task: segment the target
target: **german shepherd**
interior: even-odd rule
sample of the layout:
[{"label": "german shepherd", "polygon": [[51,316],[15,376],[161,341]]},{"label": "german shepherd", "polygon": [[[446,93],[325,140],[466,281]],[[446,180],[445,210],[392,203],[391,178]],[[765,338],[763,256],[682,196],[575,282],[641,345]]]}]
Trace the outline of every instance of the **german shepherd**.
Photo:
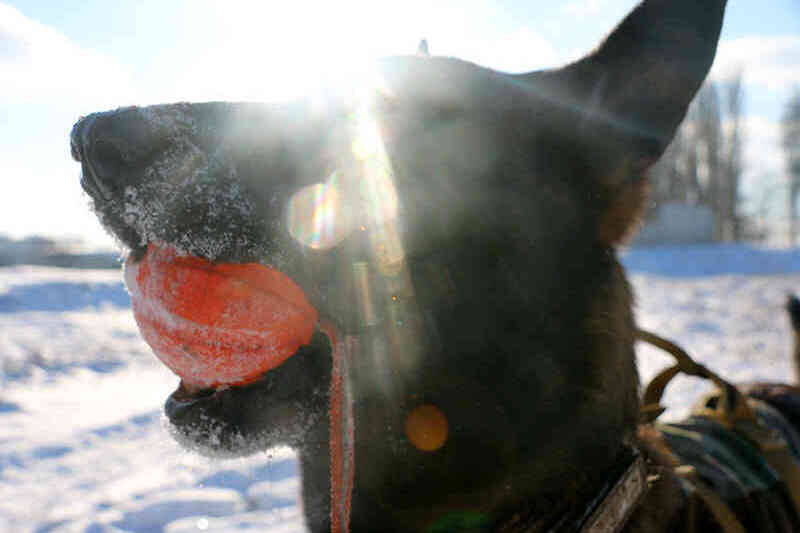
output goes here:
[{"label": "german shepherd", "polygon": [[[420,55],[388,58],[377,65],[375,79],[353,90],[287,104],[201,103],[122,108],[81,118],[70,135],[73,157],[82,164],[82,183],[102,224],[129,250],[128,265],[136,264],[153,244],[217,263],[263,263],[291,277],[319,313],[320,322],[308,344],[253,384],[197,390],[181,385],[165,403],[175,437],[203,453],[238,455],[279,445],[295,447],[301,464],[303,508],[310,531],[547,531],[568,509],[583,508],[636,439],[639,410],[632,292],[615,250],[636,224],[648,191],[645,173],[666,148],[714,60],[726,0],[645,0],[589,55],[562,68],[509,75],[454,58]],[[678,482],[666,475],[654,485],[626,526],[628,531],[670,531],[680,498]],[[321,220],[320,212],[332,212],[332,221]]]}]

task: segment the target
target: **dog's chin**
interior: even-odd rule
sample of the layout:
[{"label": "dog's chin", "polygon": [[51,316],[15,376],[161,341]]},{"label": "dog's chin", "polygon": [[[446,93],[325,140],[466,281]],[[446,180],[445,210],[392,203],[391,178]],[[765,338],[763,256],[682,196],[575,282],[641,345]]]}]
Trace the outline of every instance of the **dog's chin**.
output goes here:
[{"label": "dog's chin", "polygon": [[277,445],[295,446],[303,428],[297,425],[296,414],[285,412],[283,417],[273,411],[271,423],[263,425],[249,423],[240,410],[243,403],[251,407],[269,390],[263,379],[246,386],[204,390],[188,393],[183,383],[165,401],[165,413],[169,422],[168,429],[175,440],[184,447],[209,457],[238,457],[262,451]]},{"label": "dog's chin", "polygon": [[[238,388],[232,388],[216,390],[211,389],[189,393],[182,383],[167,399],[165,405],[165,413],[169,421],[168,429],[172,437],[183,447],[209,457],[239,457],[267,449],[269,443],[291,439],[279,439],[274,430],[263,428],[259,431],[253,431],[237,421],[238,416],[232,409],[254,393]],[[257,382],[247,386],[255,389],[261,385]]]},{"label": "dog's chin", "polygon": [[[310,430],[325,422],[329,395],[331,347],[327,335],[317,329],[308,345],[301,346],[297,352],[281,365],[265,373],[261,378],[248,384],[204,389],[191,389],[182,382],[166,400],[164,410],[169,423],[168,428],[171,434],[183,447],[211,457],[238,457],[255,453],[279,446],[299,447],[305,444]],[[308,391],[303,398],[298,391]]]}]

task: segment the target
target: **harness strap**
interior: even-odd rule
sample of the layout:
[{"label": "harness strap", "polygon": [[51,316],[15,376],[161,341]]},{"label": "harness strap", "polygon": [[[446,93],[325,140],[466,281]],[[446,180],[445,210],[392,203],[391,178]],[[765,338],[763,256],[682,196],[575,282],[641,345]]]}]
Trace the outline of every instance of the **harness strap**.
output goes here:
[{"label": "harness strap", "polygon": [[[695,468],[686,464],[675,468],[675,473],[680,477],[690,494],[698,498],[703,502],[711,513],[718,524],[722,527],[723,533],[747,533],[744,527],[727,504],[710,488],[697,477]],[[696,522],[690,511],[689,524],[693,530]],[[696,505],[694,502],[690,500],[690,505]]]},{"label": "harness strap", "polygon": [[637,329],[637,338],[671,354],[676,359],[676,364],[662,371],[653,378],[646,388],[642,399],[641,422],[649,423],[655,420],[665,409],[660,402],[666,387],[675,376],[682,372],[688,375],[710,380],[721,390],[721,396],[715,407],[714,418],[729,428],[744,420],[755,421],[756,416],[743,395],[735,386],[705,366],[694,361],[680,346],[649,331]]},{"label": "harness strap", "polygon": [[[776,430],[775,424],[765,423],[760,402],[741,393],[738,388],[704,366],[693,361],[689,355],[677,345],[650,332],[638,330],[638,338],[670,353],[676,359],[676,364],[658,373],[647,386],[643,396],[642,423],[653,422],[664,410],[660,403],[665,388],[674,377],[681,372],[710,380],[717,385],[718,390],[707,396],[692,411],[693,428],[687,426],[685,438],[692,439],[692,430],[710,437],[702,444],[707,453],[722,460],[731,470],[731,480],[737,476],[757,492],[765,493],[778,483],[787,496],[785,504],[793,507],[792,514],[800,510],[800,462],[783,434]],[[695,469],[688,465],[681,465],[675,470],[691,493],[703,501],[727,533],[745,531],[731,509],[700,477]],[[677,426],[664,425],[659,427],[660,432],[676,435],[684,430]],[[752,465],[764,465],[761,469],[751,470]],[[742,445],[736,445],[736,438],[743,439]],[[713,430],[715,423],[719,430]]]},{"label": "harness strap", "polygon": [[743,435],[749,440],[757,445],[761,454],[769,466],[776,471],[786,487],[796,510],[800,511],[800,464],[783,436],[775,430],[757,422],[746,421],[736,424],[736,431]]}]

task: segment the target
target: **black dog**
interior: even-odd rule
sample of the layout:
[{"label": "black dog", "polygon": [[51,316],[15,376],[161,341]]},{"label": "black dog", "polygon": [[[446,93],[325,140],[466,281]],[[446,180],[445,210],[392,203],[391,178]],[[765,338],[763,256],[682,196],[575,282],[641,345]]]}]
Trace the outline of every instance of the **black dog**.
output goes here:
[{"label": "black dog", "polygon": [[[389,58],[378,66],[378,82],[363,95],[277,106],[220,103],[180,104],[120,109],[83,118],[72,130],[72,155],[83,164],[82,182],[102,223],[139,259],[151,242],[216,262],[259,262],[283,271],[300,286],[329,327],[319,328],[308,345],[253,385],[195,392],[180,386],[165,407],[177,435],[199,449],[236,454],[286,443],[298,450],[302,468],[304,509],[310,530],[369,531],[509,531],[557,524],[562,513],[591,499],[631,444],[639,416],[631,292],[614,250],[635,223],[647,191],[643,173],[665,149],[713,61],[726,1],[647,0],[635,9],[594,53],[561,69],[518,75],[501,74],[457,59],[419,56]],[[659,527],[668,527],[655,506],[643,507],[628,527],[641,529],[652,523],[639,516],[650,511]],[[333,405],[331,381],[342,375],[342,403]],[[342,444],[332,460],[332,437]]]}]

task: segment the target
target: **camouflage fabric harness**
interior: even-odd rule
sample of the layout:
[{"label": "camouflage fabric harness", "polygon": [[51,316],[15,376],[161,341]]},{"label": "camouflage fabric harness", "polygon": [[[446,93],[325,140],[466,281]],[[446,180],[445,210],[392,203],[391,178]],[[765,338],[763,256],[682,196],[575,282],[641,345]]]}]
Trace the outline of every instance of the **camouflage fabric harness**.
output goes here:
[{"label": "camouflage fabric harness", "polygon": [[[727,533],[743,533],[749,531],[782,533],[800,530],[800,435],[797,424],[800,419],[800,389],[791,386],[766,384],[736,387],[706,367],[693,361],[686,352],[673,343],[646,331],[639,331],[639,338],[666,351],[675,357],[677,363],[655,376],[646,388],[643,397],[642,422],[653,426],[660,433],[676,464],[675,471],[680,478],[687,498],[686,531],[720,531]],[[680,373],[708,379],[717,385],[717,390],[703,399],[696,405],[688,419],[679,423],[659,423],[655,421],[664,410],[660,403],[664,390],[671,379]]]}]

